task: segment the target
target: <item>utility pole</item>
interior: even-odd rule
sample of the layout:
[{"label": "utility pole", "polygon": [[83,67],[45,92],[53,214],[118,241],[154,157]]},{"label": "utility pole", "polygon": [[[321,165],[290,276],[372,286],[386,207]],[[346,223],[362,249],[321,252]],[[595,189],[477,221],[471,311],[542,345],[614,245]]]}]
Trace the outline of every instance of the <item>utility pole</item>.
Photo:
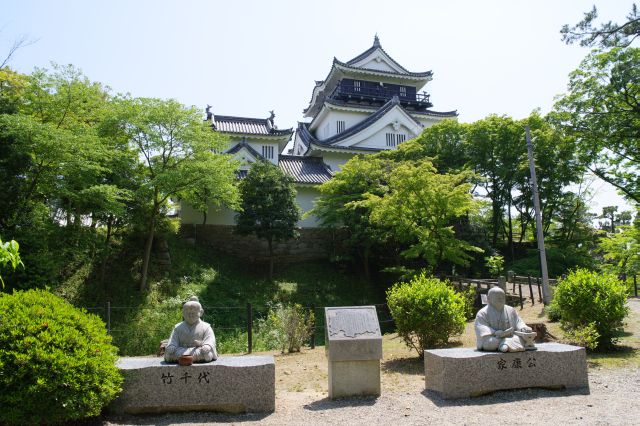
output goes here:
[{"label": "utility pole", "polygon": [[535,212],[537,236],[538,247],[540,259],[540,263],[542,278],[542,287],[543,301],[544,305],[548,305],[551,301],[551,296],[549,286],[549,281],[543,232],[543,228],[538,190],[533,151],[533,147],[531,141],[529,126],[525,126],[525,132],[529,163],[530,171],[530,182],[532,189],[532,194]]}]

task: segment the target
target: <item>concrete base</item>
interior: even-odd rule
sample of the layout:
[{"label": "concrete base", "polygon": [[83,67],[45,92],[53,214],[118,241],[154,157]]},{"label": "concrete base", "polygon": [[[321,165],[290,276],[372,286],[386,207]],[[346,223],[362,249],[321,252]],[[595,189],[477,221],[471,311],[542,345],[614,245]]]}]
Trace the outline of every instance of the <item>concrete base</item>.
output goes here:
[{"label": "concrete base", "polygon": [[275,408],[275,364],[272,356],[245,356],[241,357],[223,357],[214,362],[194,364],[186,367],[166,363],[160,358],[141,357],[121,358],[118,362],[118,366],[125,377],[122,394],[110,405],[111,412],[128,414],[186,411],[211,411],[236,413],[245,412],[273,412]]},{"label": "concrete base", "polygon": [[328,366],[329,398],[333,399],[342,397],[368,395],[379,396],[381,392],[380,379],[380,360],[374,360],[342,361],[329,361]]},{"label": "concrete base", "polygon": [[550,388],[588,388],[587,366],[585,349],[580,347],[555,343],[542,343],[536,345],[539,350],[513,353],[484,352],[469,348],[425,350],[425,389],[437,391],[445,399],[451,399],[478,396],[498,390],[535,387]]}]

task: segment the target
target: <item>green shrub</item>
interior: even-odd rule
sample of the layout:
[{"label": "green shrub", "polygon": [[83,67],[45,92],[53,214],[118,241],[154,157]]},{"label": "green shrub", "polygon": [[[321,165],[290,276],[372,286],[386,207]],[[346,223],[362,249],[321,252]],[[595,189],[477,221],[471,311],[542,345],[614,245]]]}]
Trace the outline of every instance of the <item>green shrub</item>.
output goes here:
[{"label": "green shrub", "polygon": [[550,322],[556,322],[560,321],[560,313],[559,309],[557,305],[553,303],[552,303],[544,307],[544,312]]},{"label": "green shrub", "polygon": [[584,347],[588,349],[593,350],[597,348],[598,344],[598,340],[600,336],[596,328],[595,322],[583,327],[572,329],[565,329],[565,337],[568,343]]},{"label": "green shrub", "polygon": [[466,303],[464,296],[454,291],[449,284],[434,278],[429,278],[424,274],[414,277],[409,283],[397,283],[387,291],[387,303],[396,325],[397,332],[404,340],[408,347],[415,349],[421,358],[424,356],[424,349],[444,346],[450,337],[464,332]]},{"label": "green shrub", "polygon": [[0,295],[0,390],[0,424],[38,424],[71,421],[100,414],[102,408],[119,394],[122,378],[115,364],[118,350],[110,344],[111,338],[107,335],[104,324],[99,318],[81,311],[55,295],[40,289]]},{"label": "green shrub", "polygon": [[259,324],[258,328],[263,336],[265,330],[267,331],[269,346],[274,349],[280,349],[283,354],[285,349],[289,352],[299,352],[303,344],[311,335],[315,323],[314,314],[310,311],[307,316],[305,310],[300,304],[286,305],[277,302],[270,310],[266,321]]},{"label": "green shrub", "polygon": [[567,278],[560,281],[557,286],[552,303],[552,310],[556,309],[559,313],[562,326],[568,331],[579,330],[592,324],[598,334],[597,343],[598,348],[609,348],[617,341],[617,337],[623,330],[623,322],[628,313],[626,286],[613,275],[593,272],[583,269],[579,269],[570,273]]}]

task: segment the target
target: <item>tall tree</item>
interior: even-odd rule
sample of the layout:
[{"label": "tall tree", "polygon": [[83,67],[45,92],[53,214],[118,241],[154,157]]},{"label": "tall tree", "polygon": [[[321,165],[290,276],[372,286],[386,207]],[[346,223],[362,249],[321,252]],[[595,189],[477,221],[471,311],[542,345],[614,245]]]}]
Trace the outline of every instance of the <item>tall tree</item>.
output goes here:
[{"label": "tall tree", "polygon": [[467,173],[455,174],[439,174],[428,159],[416,162],[404,162],[391,171],[388,178],[388,193],[383,196],[368,194],[366,201],[362,202],[372,209],[371,222],[388,228],[399,241],[408,245],[407,249],[401,254],[408,258],[423,258],[431,268],[437,268],[444,260],[461,265],[466,265],[470,259],[468,252],[480,252],[483,251],[458,238],[452,225],[454,219],[468,214],[478,209],[470,192],[469,177]]},{"label": "tall tree", "polygon": [[240,182],[241,210],[236,216],[236,232],[241,235],[247,235],[254,234],[259,238],[267,241],[269,253],[269,280],[273,279],[274,256],[273,243],[288,240],[298,236],[296,226],[301,217],[300,210],[296,202],[296,193],[292,178],[288,176],[278,167],[267,161],[260,161],[253,163],[246,177]]},{"label": "tall tree", "polygon": [[597,176],[610,183],[631,200],[640,204],[640,176],[638,169],[640,162],[640,48],[615,48],[607,52],[594,51],[585,58],[578,69],[570,74],[568,92],[556,103],[553,119],[567,130],[569,134],[574,137],[581,161]]},{"label": "tall tree", "polygon": [[364,272],[367,279],[371,277],[370,260],[373,249],[376,245],[384,244],[389,238],[389,231],[370,220],[371,206],[364,202],[368,195],[383,196],[388,192],[388,178],[390,171],[396,166],[395,162],[376,154],[362,157],[356,156],[343,165],[341,170],[330,180],[319,187],[321,195],[316,201],[314,209],[308,213],[314,215],[322,226],[338,230],[346,234],[346,238],[343,242],[347,248],[352,249],[361,260]]},{"label": "tall tree", "polygon": [[224,174],[231,174],[231,170],[226,164],[231,161],[230,156],[215,154],[223,149],[223,139],[202,121],[200,113],[194,108],[188,108],[173,100],[164,100],[152,98],[124,98],[118,100],[113,115],[109,118],[113,136],[126,139],[143,165],[144,175],[138,192],[140,197],[147,202],[147,235],[144,250],[140,289],[145,290],[147,283],[150,258],[156,229],[163,207],[170,197],[179,195],[198,187],[209,174],[218,175],[221,181],[225,179]]},{"label": "tall tree", "polygon": [[[523,141],[523,128],[519,123],[509,117],[503,116],[491,115],[470,125],[467,134],[467,154],[474,172],[483,178],[479,184],[485,191],[492,204],[492,245],[496,247],[501,229],[507,236],[507,242],[509,258],[513,260],[513,224],[511,210],[514,203],[514,191],[522,173],[522,165],[526,160],[526,147]],[[508,222],[503,221],[506,215]]]},{"label": "tall tree", "polygon": [[593,22],[597,19],[598,13],[595,4],[590,12],[585,12],[583,20],[574,26],[564,25],[561,31],[564,41],[568,44],[572,44],[579,41],[581,46],[589,47],[598,46],[603,48],[618,47],[629,47],[633,41],[640,36],[640,14],[635,3],[634,3],[626,21],[621,24],[614,23],[611,21],[601,24],[600,27],[595,27]]}]

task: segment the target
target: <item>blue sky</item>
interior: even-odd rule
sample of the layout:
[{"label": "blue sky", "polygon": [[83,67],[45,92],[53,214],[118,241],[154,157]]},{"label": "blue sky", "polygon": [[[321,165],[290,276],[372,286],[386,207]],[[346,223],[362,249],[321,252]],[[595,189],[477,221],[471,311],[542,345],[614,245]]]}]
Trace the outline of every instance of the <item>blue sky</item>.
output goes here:
[{"label": "blue sky", "polygon": [[[208,102],[216,114],[267,118],[269,110],[275,109],[277,125],[281,128],[294,127],[308,103],[315,80],[325,79],[333,58],[348,60],[370,47],[377,32],[385,50],[407,69],[414,71],[434,70],[434,79],[424,88],[430,93],[435,110],[459,110],[459,121],[470,122],[494,113],[522,118],[536,108],[546,112],[551,109],[554,97],[565,90],[569,73],[578,66],[589,49],[562,44],[559,31],[564,23],[577,23],[595,2],[603,19],[621,22],[632,6],[628,1],[429,1],[225,1],[56,1],[3,0],[0,17],[0,54],[7,51],[13,40],[23,34],[39,41],[17,52],[9,66],[26,73],[36,67],[47,67],[51,61],[74,64],[92,79],[107,84],[116,92],[128,92],[135,96],[170,98],[204,109]],[[596,211],[603,205],[620,203],[621,199],[605,186],[596,184],[600,194],[593,203]]]}]

